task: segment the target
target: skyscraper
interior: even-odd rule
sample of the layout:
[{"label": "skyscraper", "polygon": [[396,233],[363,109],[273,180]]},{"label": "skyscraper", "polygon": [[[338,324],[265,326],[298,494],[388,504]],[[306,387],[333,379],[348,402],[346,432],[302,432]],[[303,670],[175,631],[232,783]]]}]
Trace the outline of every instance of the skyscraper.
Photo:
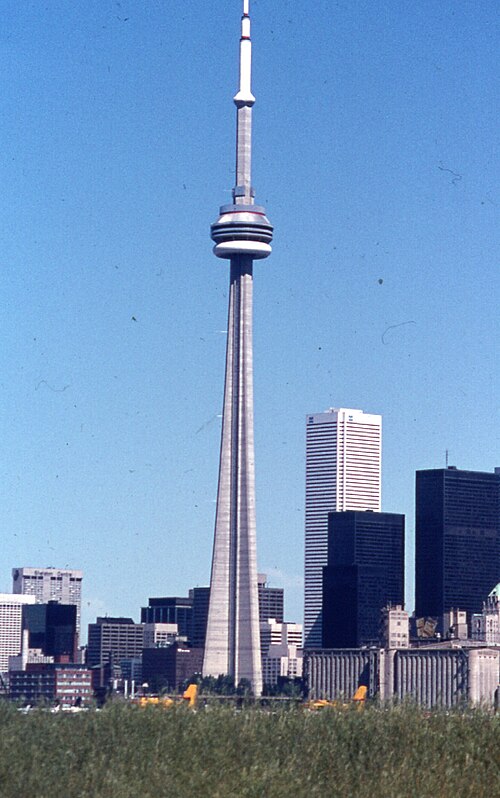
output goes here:
[{"label": "skyscraper", "polygon": [[219,219],[211,227],[215,256],[230,260],[228,331],[219,475],[207,629],[203,669],[204,675],[229,674],[237,683],[242,679],[249,680],[256,695],[262,691],[257,581],[253,416],[252,311],[253,260],[267,257],[271,253],[272,228],[262,206],[254,205],[254,191],[251,181],[251,141],[252,109],[255,99],[251,91],[251,53],[249,0],[243,0],[240,47],[239,90],[233,99],[237,110],[236,177],[232,204],[221,206]]},{"label": "skyscraper", "polygon": [[327,563],[328,533],[328,513],[332,511],[357,510],[371,510],[377,512],[381,511],[381,415],[366,414],[360,410],[341,408],[331,408],[323,413],[308,415],[306,419],[306,491],[305,514],[305,606],[304,623],[305,647],[313,648],[322,646],[322,602],[323,568]]},{"label": "skyscraper", "polygon": [[402,605],[404,598],[404,514],[346,511],[329,513],[328,546],[328,564],[323,570],[323,623],[322,646],[329,648],[342,648],[357,647],[379,641],[382,610],[388,605]]},{"label": "skyscraper", "polygon": [[76,614],[77,610],[75,605],[63,604],[56,602],[50,602],[46,604],[26,605],[23,610],[23,630],[28,631],[28,644],[30,649],[40,649],[43,655],[54,657],[56,662],[75,662],[76,654]]},{"label": "skyscraper", "polygon": [[23,606],[35,603],[35,597],[31,595],[0,594],[0,673],[7,672],[9,668],[9,656],[16,656],[21,652],[22,634],[22,626]]},{"label": "skyscraper", "polygon": [[88,625],[88,633],[87,663],[91,667],[111,662],[115,665],[119,665],[122,660],[133,658],[140,658],[142,654],[144,637],[144,625],[135,623],[132,618],[124,617],[97,617],[96,622]]},{"label": "skyscraper", "polygon": [[485,598],[498,581],[500,569],[500,474],[468,471],[450,468],[418,471],[416,477],[416,617],[430,616],[438,618],[438,628],[440,632],[443,614],[453,608],[466,611],[470,622],[472,614],[480,612]]},{"label": "skyscraper", "polygon": [[34,595],[36,599],[36,603],[45,604],[52,600],[64,604],[72,604],[77,607],[76,624],[77,638],[80,634],[81,610],[82,571],[72,569],[40,568],[25,567],[12,569],[13,583],[13,593],[17,594]]},{"label": "skyscraper", "polygon": [[267,574],[258,573],[258,580],[259,617],[261,625],[269,619],[273,619],[279,623],[283,622],[284,616],[284,588],[271,587],[267,585]]}]

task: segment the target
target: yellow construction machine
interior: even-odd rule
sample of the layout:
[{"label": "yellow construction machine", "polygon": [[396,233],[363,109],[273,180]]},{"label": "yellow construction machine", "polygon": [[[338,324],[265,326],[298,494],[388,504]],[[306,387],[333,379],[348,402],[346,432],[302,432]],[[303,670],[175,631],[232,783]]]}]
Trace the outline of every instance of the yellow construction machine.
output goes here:
[{"label": "yellow construction machine", "polygon": [[198,684],[190,684],[184,692],[181,697],[145,695],[132,699],[132,703],[140,707],[155,706],[166,708],[173,706],[175,704],[185,704],[192,708],[196,707],[198,690]]},{"label": "yellow construction machine", "polygon": [[357,689],[353,697],[350,702],[346,702],[335,700],[334,701],[323,699],[312,700],[306,704],[306,708],[314,711],[323,709],[327,707],[339,708],[343,709],[347,708],[353,704],[359,709],[363,708],[367,698],[368,688],[364,685],[360,685]]}]

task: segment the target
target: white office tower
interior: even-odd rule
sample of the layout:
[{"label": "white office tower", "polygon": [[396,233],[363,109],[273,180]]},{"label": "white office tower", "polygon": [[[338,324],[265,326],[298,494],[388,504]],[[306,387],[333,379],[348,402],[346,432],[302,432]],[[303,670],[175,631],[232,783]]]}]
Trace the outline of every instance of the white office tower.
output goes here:
[{"label": "white office tower", "polygon": [[305,607],[304,620],[305,648],[322,647],[322,586],[323,568],[327,563],[328,523],[328,513],[334,511],[359,510],[381,512],[381,434],[382,420],[380,415],[368,414],[356,409],[331,408],[325,412],[306,416],[306,490],[305,513]]},{"label": "white office tower", "polygon": [[22,609],[24,605],[31,604],[35,604],[35,597],[30,595],[23,595],[3,594],[0,594],[0,673],[4,673],[8,671],[9,667],[9,658],[21,654],[22,634]]},{"label": "white office tower", "polygon": [[34,595],[37,604],[53,601],[63,604],[77,605],[76,629],[79,640],[80,635],[81,601],[81,593],[83,573],[79,570],[69,569],[23,567],[12,569],[13,585],[13,594]]}]

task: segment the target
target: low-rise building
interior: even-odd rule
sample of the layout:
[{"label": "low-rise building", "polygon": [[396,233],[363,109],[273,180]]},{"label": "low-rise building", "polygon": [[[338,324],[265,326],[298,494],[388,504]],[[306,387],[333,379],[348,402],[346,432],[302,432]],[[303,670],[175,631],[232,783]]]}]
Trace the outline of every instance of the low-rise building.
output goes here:
[{"label": "low-rise building", "polygon": [[181,689],[184,682],[194,676],[201,673],[203,661],[203,649],[198,647],[191,647],[181,642],[175,642],[168,646],[157,648],[147,648],[143,649],[142,668],[142,682],[148,685],[147,689],[151,692],[177,692]]},{"label": "low-rise building", "polygon": [[53,664],[28,665],[25,671],[12,671],[9,675],[9,693],[11,700],[20,701],[24,703],[33,705],[43,702],[54,703],[66,707],[85,705],[89,705],[93,697],[91,678],[91,673],[85,666]]}]

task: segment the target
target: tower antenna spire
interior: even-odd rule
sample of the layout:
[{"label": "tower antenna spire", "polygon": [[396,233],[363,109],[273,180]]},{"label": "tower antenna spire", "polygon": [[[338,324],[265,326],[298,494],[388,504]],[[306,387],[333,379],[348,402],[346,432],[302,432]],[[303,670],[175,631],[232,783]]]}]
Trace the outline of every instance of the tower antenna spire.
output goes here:
[{"label": "tower antenna spire", "polygon": [[252,107],[255,102],[255,98],[251,90],[251,59],[252,55],[251,32],[251,26],[249,12],[249,0],[243,0],[243,12],[241,20],[240,54],[239,63],[239,89],[233,99],[237,109],[236,164],[236,184],[233,190],[233,199],[236,204],[253,204],[254,193],[251,184],[252,119]]}]

